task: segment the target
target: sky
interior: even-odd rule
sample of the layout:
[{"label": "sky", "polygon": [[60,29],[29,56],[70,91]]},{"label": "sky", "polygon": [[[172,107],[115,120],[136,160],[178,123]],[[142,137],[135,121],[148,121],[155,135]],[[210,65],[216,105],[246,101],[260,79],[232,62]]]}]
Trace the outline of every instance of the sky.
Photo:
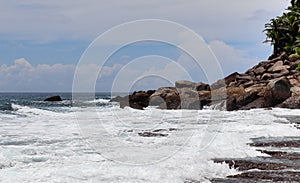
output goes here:
[{"label": "sky", "polygon": [[[266,22],[282,13],[289,4],[289,0],[254,0],[250,1],[238,0],[154,0],[150,1],[142,0],[28,0],[21,1],[12,0],[0,0],[0,92],[69,92],[73,90],[74,75],[78,69],[78,65],[93,43],[97,42],[98,37],[127,22],[146,19],[152,19],[170,21],[184,26],[202,37],[217,59],[224,76],[234,72],[244,72],[257,63],[268,58],[272,51],[272,46],[261,43],[266,39],[263,30]],[[215,72],[212,70],[206,71],[193,65],[191,57],[181,49],[173,45],[156,41],[141,41],[124,46],[113,53],[104,63],[100,61],[101,65],[94,64],[89,67],[91,72],[94,68],[101,69],[102,74],[96,75],[95,91],[111,91],[114,86],[116,90],[123,90],[154,89],[161,86],[172,85],[179,79],[190,79],[197,82],[202,81],[207,81],[207,73]],[[144,26],[145,31],[159,32],[166,37],[172,35],[177,40],[181,39],[181,33],[174,31],[165,32],[158,27],[156,28]],[[109,40],[99,47],[99,53],[108,47],[113,46],[115,40]],[[134,29],[128,29],[123,36],[130,38],[137,34]],[[183,69],[190,76],[180,74],[176,67]],[[135,81],[125,79],[130,75],[137,78]],[[180,45],[189,44],[185,39]],[[115,83],[123,83],[116,87]],[[197,49],[198,44],[192,46]],[[125,82],[128,86],[123,86]]]}]

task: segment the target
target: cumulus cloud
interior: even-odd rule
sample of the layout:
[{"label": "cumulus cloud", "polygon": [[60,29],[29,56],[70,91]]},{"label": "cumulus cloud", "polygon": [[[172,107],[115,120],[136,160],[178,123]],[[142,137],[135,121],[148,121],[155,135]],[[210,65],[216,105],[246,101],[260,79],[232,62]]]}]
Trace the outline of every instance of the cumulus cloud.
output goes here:
[{"label": "cumulus cloud", "polygon": [[39,91],[69,91],[71,87],[73,75],[75,67],[74,65],[64,65],[60,64],[50,65],[41,64],[43,65],[32,66],[25,58],[21,58],[16,60],[12,66],[2,65],[0,68],[0,86],[1,91]]},{"label": "cumulus cloud", "polygon": [[[76,65],[68,64],[70,65],[59,64],[51,65],[45,64],[41,64],[34,66],[31,65],[30,62],[23,58],[21,58],[14,61],[14,64],[9,66],[4,64],[0,66],[0,92],[31,92],[35,91],[39,92],[60,91],[72,91],[72,88],[74,73],[76,69]],[[85,69],[80,71],[86,71],[86,76],[90,75],[91,70],[96,69],[101,69],[101,74],[92,77],[101,78],[106,78],[107,80],[115,74],[119,70],[122,65],[116,64],[111,67],[105,66],[101,67],[97,65],[87,65]]]}]

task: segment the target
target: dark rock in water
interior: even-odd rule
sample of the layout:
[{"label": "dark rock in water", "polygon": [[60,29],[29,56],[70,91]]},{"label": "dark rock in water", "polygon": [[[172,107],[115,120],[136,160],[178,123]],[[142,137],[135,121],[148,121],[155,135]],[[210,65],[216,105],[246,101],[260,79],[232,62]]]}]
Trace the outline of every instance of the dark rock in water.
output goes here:
[{"label": "dark rock in water", "polygon": [[286,78],[279,78],[277,79],[271,80],[267,86],[265,91],[264,98],[266,102],[267,107],[273,107],[281,103],[291,96],[289,79],[288,81]]},{"label": "dark rock in water", "polygon": [[118,96],[110,100],[112,102],[119,102],[120,104],[120,108],[123,108],[128,106],[132,108],[137,109],[143,110],[144,108],[149,106],[149,104],[150,96],[156,91],[154,90],[150,90],[148,91],[142,91],[134,92],[133,94],[126,96],[122,97]]},{"label": "dark rock in water", "polygon": [[124,97],[119,96],[115,96],[117,97],[111,99],[110,102],[122,102],[120,101],[124,100]]},{"label": "dark rock in water", "polygon": [[[276,171],[272,171],[266,172],[267,171],[260,172],[256,171],[254,172],[247,172],[240,174],[236,175],[228,176],[228,178],[249,179],[254,180],[251,182],[261,182],[264,180],[268,181],[269,182],[300,182],[300,172],[290,171],[279,171],[281,172]],[[238,181],[241,182],[241,180]]]},{"label": "dark rock in water", "polygon": [[148,107],[149,103],[149,98],[151,94],[148,93],[144,91],[137,91],[139,92],[134,92],[133,94],[129,96],[129,101],[130,107],[134,108],[138,108],[138,109],[146,107]]},{"label": "dark rock in water", "polygon": [[226,110],[229,111],[233,111],[238,109],[237,100],[236,102],[236,97],[232,96],[229,96],[226,101]]},{"label": "dark rock in water", "polygon": [[43,101],[52,101],[50,102],[57,101],[62,101],[61,97],[59,96],[53,96],[48,98],[47,98]]},{"label": "dark rock in water", "polygon": [[265,170],[281,170],[285,169],[289,167],[293,167],[293,165],[287,165],[283,163],[285,162],[272,162],[272,159],[268,158],[246,158],[244,159],[215,159],[214,162],[217,163],[221,163],[226,162],[224,163],[228,164],[230,169],[236,169],[240,171],[242,171],[254,169]]},{"label": "dark rock in water", "polygon": [[168,134],[164,134],[155,132],[142,132],[138,133],[139,136],[146,137],[164,137],[168,136]]}]

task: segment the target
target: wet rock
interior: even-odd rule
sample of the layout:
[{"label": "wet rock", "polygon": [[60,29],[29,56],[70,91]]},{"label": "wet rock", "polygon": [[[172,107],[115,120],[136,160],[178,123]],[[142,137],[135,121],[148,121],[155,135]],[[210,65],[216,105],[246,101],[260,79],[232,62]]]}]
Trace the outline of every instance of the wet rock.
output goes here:
[{"label": "wet rock", "polygon": [[53,96],[48,98],[47,98],[43,101],[48,101],[52,102],[57,101],[62,101],[61,97],[59,96]]},{"label": "wet rock", "polygon": [[149,103],[149,98],[151,94],[148,93],[144,91],[137,91],[139,92],[135,92],[131,95],[129,95],[129,101],[130,107],[135,108],[139,108],[137,109],[148,107]]},{"label": "wet rock", "polygon": [[133,94],[126,96],[122,97],[118,96],[110,100],[112,102],[119,102],[120,104],[120,108],[129,107],[136,109],[138,109],[143,110],[144,108],[149,106],[149,104],[150,96],[156,91],[152,90],[148,90],[150,91],[142,91],[134,92]]},{"label": "wet rock", "polygon": [[142,132],[138,133],[139,136],[146,137],[165,137],[169,135],[167,134],[165,134],[153,132]]},{"label": "wet rock", "polygon": [[124,100],[124,98],[120,96],[117,96],[113,98],[109,101],[112,102],[122,102],[120,101]]},{"label": "wet rock", "polygon": [[289,152],[275,151],[261,150],[257,150],[260,151],[262,153],[267,154],[274,158],[282,159],[295,160],[300,160],[300,154],[298,153]]},{"label": "wet rock", "polygon": [[[230,169],[236,169],[240,171],[251,170],[251,169],[268,170],[282,170],[288,168],[289,166],[283,163],[276,163],[269,160],[268,160],[256,158],[252,159],[215,159],[214,162],[217,163],[224,163],[228,164]],[[293,167],[292,165],[291,167]]]},{"label": "wet rock", "polygon": [[247,172],[240,174],[236,175],[228,176],[228,178],[247,179],[250,180],[248,179],[254,180],[251,182],[262,182],[260,181],[266,180],[274,182],[300,182],[300,172],[290,171],[283,171],[279,172],[275,171],[261,172],[256,171],[252,172]]},{"label": "wet rock", "polygon": [[257,147],[281,147],[279,148],[285,147],[289,147],[300,148],[300,140],[286,140],[282,141],[271,141],[267,142],[269,141],[255,142],[249,144],[249,145]]}]

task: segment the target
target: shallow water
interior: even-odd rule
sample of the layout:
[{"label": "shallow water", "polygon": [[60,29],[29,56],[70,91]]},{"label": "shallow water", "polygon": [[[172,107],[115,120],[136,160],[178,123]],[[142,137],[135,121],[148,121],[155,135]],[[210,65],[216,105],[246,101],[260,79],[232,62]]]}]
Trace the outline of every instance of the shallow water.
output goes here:
[{"label": "shallow water", "polygon": [[[61,102],[53,103],[41,102],[45,95],[31,95],[31,98],[20,94],[19,96],[12,95],[1,98],[1,104],[8,103],[10,108],[0,108],[0,181],[5,182],[137,182],[183,182],[187,180],[197,180],[201,182],[208,182],[213,178],[220,178],[236,173],[236,170],[230,169],[224,164],[216,164],[211,160],[215,158],[247,157],[266,156],[247,144],[252,142],[251,138],[268,137],[287,138],[284,136],[300,136],[299,131],[283,117],[284,115],[295,116],[299,115],[300,110],[275,109],[266,111],[262,109],[247,111],[226,112],[206,109],[201,111],[191,110],[160,110],[150,107],[143,111],[135,110],[130,108],[120,109],[116,103],[109,103],[106,95],[98,95],[95,100],[83,102],[83,107],[71,107],[70,95],[66,94],[63,98],[68,100]],[[144,132],[154,132],[165,134],[165,136],[143,137],[138,134]]]}]

